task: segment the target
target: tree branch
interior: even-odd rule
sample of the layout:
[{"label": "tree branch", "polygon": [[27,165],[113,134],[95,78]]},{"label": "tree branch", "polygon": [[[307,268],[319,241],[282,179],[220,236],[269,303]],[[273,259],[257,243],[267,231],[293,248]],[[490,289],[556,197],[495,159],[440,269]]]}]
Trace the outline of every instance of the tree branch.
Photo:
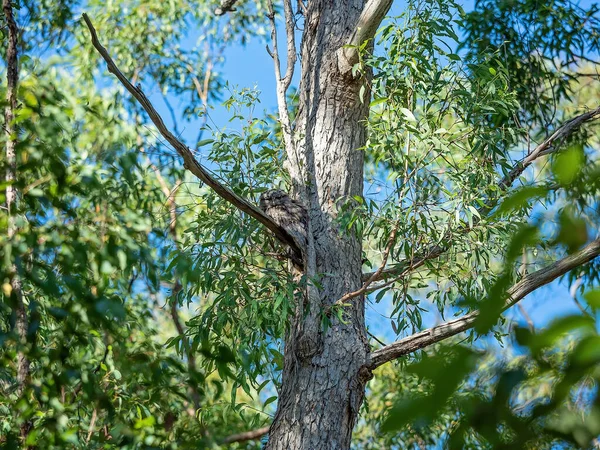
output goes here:
[{"label": "tree branch", "polygon": [[[371,371],[388,362],[444,340],[466,330],[473,327],[480,311],[474,311],[461,317],[414,334],[373,352],[367,366]],[[600,239],[596,239],[577,252],[533,273],[525,275],[522,279],[507,291],[505,303],[502,309],[504,311],[518,302],[531,292],[576,268],[591,261],[600,254]]]},{"label": "tree branch", "polygon": [[270,431],[270,426],[266,426],[255,430],[234,434],[228,436],[221,440],[221,444],[229,444],[238,442],[242,442],[259,439]]},{"label": "tree branch", "polygon": [[271,38],[273,46],[273,50],[270,54],[274,61],[274,67],[276,79],[276,88],[278,108],[284,141],[287,152],[291,155],[293,151],[294,141],[293,143],[291,123],[287,101],[287,92],[292,80],[296,58],[296,54],[293,15],[291,0],[284,0],[284,12],[286,24],[287,48],[287,63],[286,74],[282,78],[278,46],[277,31],[272,0],[268,1],[268,15],[271,25]]},{"label": "tree branch", "polygon": [[292,81],[295,67],[296,59],[295,32],[295,25],[291,0],[284,0],[284,12],[286,28],[287,46],[287,62],[286,73],[282,83],[282,90],[286,93]]},{"label": "tree branch", "polygon": [[293,249],[294,257],[299,263],[302,259],[302,253],[292,237],[285,229],[276,224],[273,220],[257,207],[238,195],[230,189],[219,182],[197,161],[188,147],[171,133],[165,125],[161,117],[139,87],[133,86],[116,65],[105,48],[100,43],[95,29],[87,14],[83,13],[83,18],[90,32],[93,45],[100,54],[107,64],[109,72],[115,75],[123,85],[139,103],[143,107],[158,130],[165,139],[177,152],[182,157],[184,167],[212,189],[219,196],[243,212],[256,219],[274,234],[279,241]]},{"label": "tree branch", "polygon": [[336,301],[332,306],[340,305],[352,298],[364,295],[368,290],[371,284],[381,273],[384,269],[391,251],[395,243],[398,229],[400,225],[400,221],[397,222],[390,234],[386,247],[383,252],[382,261],[379,268],[366,280],[361,288],[355,291],[346,294]]},{"label": "tree branch", "polygon": [[[547,139],[540,144],[525,158],[514,166],[497,184],[501,192],[507,190],[512,184],[534,161],[540,157],[556,151],[562,141],[587,122],[600,118],[600,106],[565,122]],[[445,245],[437,244],[431,246],[424,251],[415,253],[417,256],[409,261],[402,261],[394,267],[380,271],[364,273],[363,280],[368,280],[374,277],[372,281],[384,280],[384,282],[372,286],[367,292],[372,292],[387,287],[421,266],[427,261],[438,257],[445,253],[452,243],[451,235],[448,239],[444,239]],[[481,217],[485,216],[493,207],[495,203],[479,210]],[[470,231],[470,227],[464,226],[455,231],[460,234]]]},{"label": "tree branch", "polygon": [[235,11],[234,5],[236,4],[238,0],[222,0],[219,7],[215,9],[214,13],[218,16],[221,16],[227,13],[227,12],[231,12]]},{"label": "tree branch", "polygon": [[[6,51],[7,81],[6,104],[4,110],[4,126],[6,134],[6,170],[5,179],[7,184],[5,194],[8,219],[7,234],[10,243],[18,231],[14,214],[14,210],[19,198],[19,192],[14,185],[17,175],[16,153],[17,145],[17,130],[14,123],[15,115],[17,108],[17,97],[19,76],[18,65],[18,42],[19,30],[13,14],[12,4],[11,0],[2,0],[2,7],[7,23],[8,35]],[[20,346],[27,344],[28,316],[23,293],[22,282],[17,272],[17,267],[11,263],[10,270],[10,297],[14,303],[13,307],[15,314],[15,327],[19,342],[16,365],[17,373],[17,396],[22,395],[28,383],[30,374],[30,362],[27,356]],[[31,427],[30,421],[25,421],[20,428],[20,436],[24,445]]]},{"label": "tree branch", "polygon": [[562,124],[551,136],[539,145],[501,180],[498,186],[502,189],[510,187],[515,180],[539,157],[554,152],[563,140],[572,134],[575,130],[579,128],[585,123],[600,117],[600,107],[598,107],[571,119]]},{"label": "tree branch", "polygon": [[348,47],[344,47],[338,51],[338,66],[341,72],[345,73],[349,72],[359,59],[359,51],[358,47],[366,41],[374,37],[377,30],[392,5],[393,0],[368,0],[358,20],[356,27],[353,32],[348,43]]}]

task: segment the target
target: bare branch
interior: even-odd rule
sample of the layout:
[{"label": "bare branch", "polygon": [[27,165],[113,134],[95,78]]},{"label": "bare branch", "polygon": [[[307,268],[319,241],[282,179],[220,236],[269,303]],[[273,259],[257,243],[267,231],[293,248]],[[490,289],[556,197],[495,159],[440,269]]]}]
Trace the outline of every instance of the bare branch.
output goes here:
[{"label": "bare branch", "polygon": [[115,75],[123,85],[140,104],[148,114],[160,133],[182,158],[184,167],[192,173],[199,179],[214,190],[216,194],[243,212],[256,219],[274,234],[278,240],[292,249],[297,262],[301,261],[301,251],[289,233],[283,228],[279,226],[268,216],[257,207],[235,193],[212,177],[210,173],[197,161],[188,147],[171,133],[165,125],[161,117],[140,88],[133,86],[116,65],[105,48],[100,43],[95,29],[87,14],[83,13],[83,18],[90,32],[93,45],[107,63],[109,72]]},{"label": "bare branch", "polygon": [[259,439],[270,431],[270,426],[266,426],[258,429],[246,432],[239,433],[228,436],[221,440],[221,444],[229,444],[238,442],[242,442]]},{"label": "bare branch", "polygon": [[287,91],[292,80],[296,58],[293,15],[291,0],[284,0],[284,11],[286,23],[287,47],[288,58],[285,78],[281,75],[281,65],[279,55],[276,23],[272,0],[268,1],[268,15],[271,25],[271,36],[273,48],[272,53],[268,50],[274,61],[274,67],[276,79],[276,85],[278,108],[284,141],[286,149],[289,155],[293,150],[294,141],[293,143],[291,123],[287,101]]},{"label": "bare branch", "polygon": [[398,221],[392,230],[389,237],[388,242],[385,249],[383,253],[382,262],[378,270],[373,273],[364,283],[362,287],[356,291],[348,293],[343,296],[335,302],[332,306],[340,305],[352,298],[360,296],[366,293],[368,289],[371,284],[381,273],[384,269],[388,259],[389,255],[394,244],[395,244],[397,232],[399,228],[400,222]]},{"label": "bare branch", "polygon": [[[560,143],[587,122],[600,118],[600,106],[565,122],[547,139],[536,147],[526,158],[514,166],[512,170],[497,183],[501,192],[507,190],[512,184],[537,158],[555,151],[559,148]],[[426,262],[442,255],[449,249],[452,243],[452,236],[448,236],[448,239],[444,239],[444,245],[440,244],[433,245],[421,252],[416,252],[417,256],[409,261],[403,261],[393,267],[380,271],[375,277],[373,281],[382,280],[388,280],[371,287],[367,292],[372,292],[387,287],[406,276],[407,274],[420,267]],[[493,206],[488,205],[478,211],[482,217],[489,213]],[[458,234],[468,233],[472,228],[465,225],[454,232]],[[363,280],[367,280],[374,276],[376,272],[363,273]]]},{"label": "bare branch", "polygon": [[[473,326],[480,312],[474,311],[461,317],[414,334],[373,352],[367,367],[372,370],[388,362],[439,342],[467,330]],[[518,302],[531,292],[576,268],[591,261],[600,254],[600,239],[596,239],[577,252],[533,273],[525,275],[522,279],[508,290],[502,312]]]},{"label": "bare branch", "polygon": [[359,59],[358,47],[366,41],[374,37],[377,30],[392,5],[393,0],[368,0],[358,20],[356,27],[353,32],[348,43],[348,47],[344,47],[338,51],[338,66],[341,72],[345,73],[349,72]]},{"label": "bare branch", "polygon": [[284,0],[284,13],[286,26],[287,46],[287,61],[286,74],[282,82],[282,89],[286,93],[292,81],[296,60],[295,31],[295,25],[291,0]]},{"label": "bare branch", "polygon": [[97,417],[97,410],[98,409],[94,408],[88,429],[88,431],[86,439],[86,444],[89,444],[89,442],[92,436]]},{"label": "bare branch", "polygon": [[510,187],[515,180],[539,157],[556,151],[561,142],[579,128],[585,123],[600,117],[600,107],[594,109],[575,117],[562,124],[551,136],[539,145],[524,159],[503,178],[498,186],[503,189]]},{"label": "bare branch", "polygon": [[236,11],[234,7],[238,0],[223,0],[218,8],[216,8],[214,12],[216,16],[221,16],[227,13],[227,12],[231,12]]}]

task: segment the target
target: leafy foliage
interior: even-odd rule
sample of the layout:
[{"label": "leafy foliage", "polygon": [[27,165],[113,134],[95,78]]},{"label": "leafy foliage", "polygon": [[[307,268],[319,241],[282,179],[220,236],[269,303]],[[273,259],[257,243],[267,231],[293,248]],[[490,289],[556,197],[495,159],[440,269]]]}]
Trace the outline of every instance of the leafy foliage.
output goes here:
[{"label": "leafy foliage", "polygon": [[[267,416],[246,409],[258,392],[245,388],[233,402],[223,395],[226,390],[236,391],[228,365],[236,358],[228,348],[217,344],[195,348],[197,365],[188,364],[188,337],[177,330],[178,306],[185,298],[172,287],[179,273],[171,262],[175,242],[169,232],[170,219],[161,185],[181,177],[182,169],[174,166],[152,130],[141,126],[137,109],[119,107],[121,93],[110,89],[97,90],[94,57],[76,41],[83,38],[79,24],[72,22],[77,4],[23,4],[28,16],[21,51],[33,53],[29,46],[45,38],[55,46],[52,57],[20,57],[21,76],[18,117],[17,177],[13,185],[21,195],[14,213],[18,233],[10,240],[2,233],[0,356],[2,360],[0,406],[0,446],[15,448],[24,429],[28,438],[22,445],[48,448],[197,448],[199,441],[211,446],[233,431],[262,426]],[[206,103],[221,83],[216,71],[224,41],[217,48],[204,38],[207,52],[177,50],[188,22],[203,21],[212,4],[202,10],[174,2],[137,4],[87,5],[90,9],[102,6],[107,24],[119,18],[124,24],[113,37],[120,54],[133,57],[125,61],[143,82],[151,80],[178,94],[190,93]],[[21,281],[29,318],[26,340],[21,340],[16,328],[16,301],[10,282],[16,275]],[[194,64],[212,68],[204,91],[197,92],[190,57],[200,58]],[[22,390],[17,375],[17,354],[25,355],[30,364],[30,374]],[[177,227],[189,226],[192,217],[183,209]],[[156,37],[155,48],[143,44],[145,34]],[[172,59],[159,60],[168,53],[183,58],[176,66]],[[187,78],[168,72],[184,66]],[[7,229],[8,215],[0,216],[3,231]],[[242,32],[243,26],[231,23],[234,33]],[[183,111],[184,120],[192,113]],[[189,295],[196,305],[198,297]],[[78,73],[73,84],[73,69]]]},{"label": "leafy foliage", "polygon": [[[0,285],[0,446],[17,447],[22,429],[28,430],[25,445],[43,448],[190,448],[217,446],[224,436],[269,424],[281,382],[283,339],[303,280],[293,278],[281,249],[258,224],[188,176],[136,105],[107,82],[77,17],[83,7],[90,13],[117,63],[131,79],[163,100],[176,135],[187,125],[200,128],[192,147],[223,184],[254,203],[266,189],[288,186],[279,126],[275,118],[257,113],[258,91],[231,87],[219,70],[226,46],[263,34],[265,2],[240,2],[235,15],[216,20],[211,13],[219,2],[151,1],[120,2],[22,2],[19,19],[22,27],[18,127],[16,237],[1,236]],[[367,302],[391,302],[391,325],[398,338],[424,328],[436,313],[443,317],[484,308],[476,332],[493,331],[502,343],[515,331],[516,353],[484,352],[475,332],[453,345],[430,349],[380,370],[368,390],[368,402],[355,435],[357,448],[446,446],[460,448],[548,448],[555,445],[587,446],[599,432],[597,404],[597,333],[593,316],[599,306],[598,293],[589,287],[600,281],[598,260],[572,272],[566,281],[582,280],[589,306],[583,316],[565,317],[544,330],[507,329],[499,318],[506,287],[548,261],[577,251],[599,232],[598,124],[589,123],[559,142],[514,179],[510,177],[528,154],[564,122],[598,103],[597,77],[581,74],[597,67],[587,60],[598,51],[599,21],[597,4],[586,10],[570,2],[480,1],[468,15],[454,2],[410,0],[403,15],[388,21],[380,30],[374,52],[364,53],[353,74],[367,74],[360,101],[370,102],[369,140],[364,149],[367,179],[364,196],[350,199],[340,210],[340,227],[363,236],[365,270],[377,270],[391,241],[387,268],[406,269],[402,276],[386,278]],[[21,279],[29,318],[26,340],[16,330],[18,305],[10,281]],[[231,117],[230,127],[222,130],[208,121],[211,102],[222,100]],[[23,390],[18,381],[17,354],[30,361],[30,374]],[[1,230],[8,228],[8,214],[0,215]]]},{"label": "leafy foliage", "polygon": [[[458,5],[449,2],[413,1],[401,17],[392,20],[379,31],[379,44],[373,56],[365,55],[365,63],[374,67],[369,140],[366,149],[369,182],[362,208],[355,216],[368,239],[367,257],[375,269],[395,227],[399,231],[387,266],[397,266],[400,276],[383,284],[385,288],[371,299],[375,302],[391,301],[392,330],[401,338],[430,324],[432,307],[442,316],[474,310],[482,311],[473,333],[467,336],[470,347],[451,344],[408,358],[372,381],[365,419],[356,431],[357,448],[550,448],[560,445],[585,449],[598,434],[595,408],[597,363],[589,359],[587,367],[575,362],[583,352],[573,336],[595,336],[593,322],[586,316],[568,317],[535,334],[518,327],[519,354],[498,355],[491,344],[477,344],[474,338],[493,329],[502,343],[510,330],[498,323],[505,290],[522,276],[565,253],[575,253],[598,232],[597,124],[592,123],[559,142],[529,169],[512,178],[524,158],[566,120],[598,105],[597,93],[590,96],[587,85],[598,86],[593,77],[594,65],[586,65],[586,56],[597,51],[598,10],[594,4],[587,10],[569,2],[546,4],[522,2],[477,2],[473,13],[464,13]],[[594,262],[572,272],[567,279],[581,286],[599,283],[598,263]],[[557,339],[566,334],[573,340]],[[462,27],[465,37],[456,34]],[[373,426],[383,434],[372,433]]]}]

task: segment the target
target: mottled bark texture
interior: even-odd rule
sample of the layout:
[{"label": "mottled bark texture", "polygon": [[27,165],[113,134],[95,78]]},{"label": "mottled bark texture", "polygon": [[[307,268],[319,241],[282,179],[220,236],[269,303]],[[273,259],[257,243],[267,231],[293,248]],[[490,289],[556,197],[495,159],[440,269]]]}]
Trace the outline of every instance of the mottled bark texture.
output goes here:
[{"label": "mottled bark texture", "polygon": [[322,313],[340,297],[361,287],[361,236],[341,231],[335,222],[340,204],[354,196],[361,196],[363,188],[363,152],[366,136],[365,124],[369,106],[359,101],[359,90],[365,81],[339,72],[337,51],[348,42],[356,26],[365,2],[361,0],[324,1],[314,0],[307,4],[301,52],[300,104],[294,132],[294,147],[288,149],[288,169],[292,178],[294,195],[307,206],[309,219],[308,246],[306,261],[306,275],[319,277],[319,288],[309,286],[305,303],[298,311],[286,341],[283,383],[276,415],[269,436],[267,449],[345,449],[350,447],[351,436],[364,395],[365,384],[371,373],[361,369],[368,359],[368,348],[364,319],[364,298],[355,298],[345,312],[346,324],[332,317],[332,325],[325,332],[321,322]]}]

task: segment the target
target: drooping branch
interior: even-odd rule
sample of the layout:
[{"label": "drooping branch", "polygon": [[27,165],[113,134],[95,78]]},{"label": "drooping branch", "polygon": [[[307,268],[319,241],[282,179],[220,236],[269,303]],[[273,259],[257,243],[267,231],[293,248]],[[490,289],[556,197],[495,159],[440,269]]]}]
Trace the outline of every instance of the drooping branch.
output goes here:
[{"label": "drooping branch", "polygon": [[221,16],[227,13],[227,12],[231,12],[236,11],[234,7],[238,0],[222,0],[219,7],[215,9],[214,13],[218,16]]},{"label": "drooping branch", "polygon": [[264,427],[249,431],[230,435],[221,440],[221,444],[229,444],[239,442],[243,442],[251,440],[255,440],[259,439],[268,433],[271,427],[269,426]]},{"label": "drooping branch", "polygon": [[343,74],[349,72],[359,59],[359,51],[358,47],[366,41],[374,37],[377,30],[392,5],[393,0],[368,0],[360,16],[357,24],[346,47],[339,50],[338,55],[338,67]]},{"label": "drooping branch", "polygon": [[243,212],[256,219],[274,234],[278,240],[292,249],[296,258],[301,261],[301,251],[289,233],[283,228],[278,225],[268,216],[257,207],[228,188],[215,179],[196,159],[189,148],[169,131],[161,117],[140,88],[133,85],[118,68],[107,51],[100,43],[95,29],[87,14],[83,13],[83,18],[90,32],[93,45],[100,54],[107,64],[109,72],[115,75],[122,84],[141,105],[166,141],[176,150],[183,160],[184,167],[197,177],[201,181],[211,188],[219,196]]},{"label": "drooping branch", "polygon": [[[558,150],[561,143],[584,124],[593,120],[600,118],[600,106],[569,120],[560,125],[554,133],[540,144],[526,157],[515,165],[497,184],[500,192],[506,191],[523,172],[538,158]],[[416,256],[410,260],[404,261],[390,268],[376,272],[363,273],[363,280],[373,279],[373,281],[383,280],[383,282],[372,286],[367,292],[372,292],[387,287],[423,265],[427,261],[437,258],[443,254],[451,247],[453,239],[450,234],[447,239],[443,239],[444,243],[433,245],[422,251],[416,252]],[[451,234],[458,235],[466,233],[473,228],[464,225]],[[492,208],[494,201],[492,204],[478,210],[481,217],[487,215]]]},{"label": "drooping branch", "polygon": [[[414,334],[373,352],[367,367],[372,370],[386,363],[449,338],[474,326],[480,311],[475,311],[461,317]],[[600,239],[596,239],[577,252],[566,257],[544,268],[525,276],[507,291],[503,311],[514,305],[530,293],[574,269],[591,261],[600,254]]]}]

